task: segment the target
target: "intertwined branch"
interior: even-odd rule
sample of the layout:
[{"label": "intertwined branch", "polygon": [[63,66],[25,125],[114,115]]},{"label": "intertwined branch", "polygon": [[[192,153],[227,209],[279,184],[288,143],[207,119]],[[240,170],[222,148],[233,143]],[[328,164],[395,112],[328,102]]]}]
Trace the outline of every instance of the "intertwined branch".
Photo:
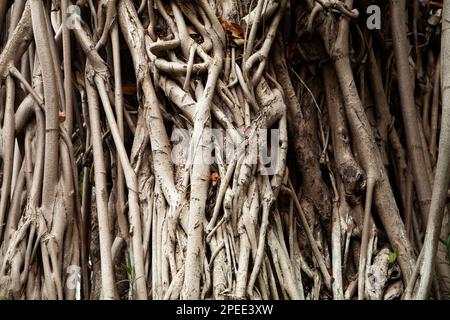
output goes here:
[{"label": "intertwined branch", "polygon": [[[443,298],[449,292],[448,235],[449,135],[448,78],[444,71],[448,64],[448,3],[413,1],[410,8],[402,1],[226,0],[17,0],[0,2],[0,298],[18,299],[378,299]],[[382,30],[367,30],[364,12],[374,1],[384,16]]]}]

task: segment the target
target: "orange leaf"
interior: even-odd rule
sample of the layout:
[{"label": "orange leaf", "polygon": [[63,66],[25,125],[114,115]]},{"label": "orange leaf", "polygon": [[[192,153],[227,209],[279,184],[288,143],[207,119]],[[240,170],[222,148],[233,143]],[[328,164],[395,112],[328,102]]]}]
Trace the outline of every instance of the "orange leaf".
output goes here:
[{"label": "orange leaf", "polygon": [[244,32],[243,28],[239,25],[235,23],[224,20],[220,20],[221,24],[223,28],[231,38],[236,39],[243,39],[244,37]]},{"label": "orange leaf", "polygon": [[218,172],[213,172],[211,175],[211,180],[212,186],[216,186],[217,184],[217,183],[219,176]]},{"label": "orange leaf", "polygon": [[58,119],[59,117],[59,122],[61,123],[65,122],[66,116],[65,112],[59,112]]}]

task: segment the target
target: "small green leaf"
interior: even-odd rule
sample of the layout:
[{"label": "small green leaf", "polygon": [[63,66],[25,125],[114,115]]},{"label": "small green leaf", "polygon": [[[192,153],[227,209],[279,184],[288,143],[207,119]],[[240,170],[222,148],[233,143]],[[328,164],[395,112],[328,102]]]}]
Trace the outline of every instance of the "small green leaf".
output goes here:
[{"label": "small green leaf", "polygon": [[132,274],[132,267],[131,258],[129,252],[127,254],[127,266],[126,264],[125,269],[129,276],[133,275]]},{"label": "small green leaf", "polygon": [[388,258],[389,263],[391,263],[391,264],[395,262],[397,258],[397,256],[398,256],[396,252],[390,252]]}]

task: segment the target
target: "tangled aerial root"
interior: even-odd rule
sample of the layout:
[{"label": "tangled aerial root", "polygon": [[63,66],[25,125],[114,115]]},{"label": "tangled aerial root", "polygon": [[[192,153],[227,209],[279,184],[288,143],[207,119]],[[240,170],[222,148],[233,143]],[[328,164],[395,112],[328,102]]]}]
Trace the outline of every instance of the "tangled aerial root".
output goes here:
[{"label": "tangled aerial root", "polygon": [[[440,97],[440,82],[445,99],[448,79],[439,69],[446,68],[448,49],[444,41],[442,57],[435,43],[440,41],[435,27],[442,11],[434,5],[423,11],[418,2],[413,9],[413,37],[408,37],[404,1],[377,2],[384,11],[390,10],[391,25],[377,31],[368,31],[359,12],[365,11],[366,2],[318,0],[208,0],[18,0],[0,2],[0,73],[1,77],[0,132],[0,297],[15,299],[371,299],[426,298],[430,293],[438,299],[450,287],[444,279],[450,271],[438,239],[448,235],[445,205],[449,179],[448,160],[448,105]],[[427,31],[427,44],[418,45],[418,35]]]}]

